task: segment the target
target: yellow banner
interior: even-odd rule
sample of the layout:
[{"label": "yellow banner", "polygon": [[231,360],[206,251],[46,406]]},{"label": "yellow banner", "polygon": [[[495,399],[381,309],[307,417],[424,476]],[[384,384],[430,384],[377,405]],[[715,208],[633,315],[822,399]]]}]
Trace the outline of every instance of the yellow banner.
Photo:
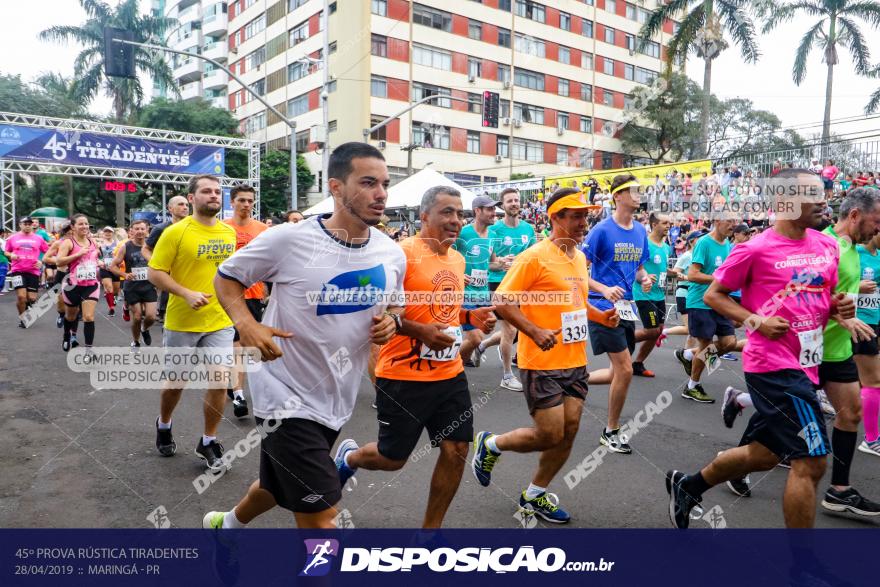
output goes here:
[{"label": "yellow banner", "polygon": [[561,187],[581,187],[582,182],[594,179],[598,182],[600,188],[605,189],[609,188],[614,177],[621,174],[632,173],[643,186],[654,185],[657,174],[665,182],[667,173],[674,171],[685,174],[690,173],[694,183],[700,179],[703,172],[711,175],[711,160],[696,160],[666,164],[598,171],[586,171],[579,173],[544,177],[544,189],[549,191],[556,182]]}]

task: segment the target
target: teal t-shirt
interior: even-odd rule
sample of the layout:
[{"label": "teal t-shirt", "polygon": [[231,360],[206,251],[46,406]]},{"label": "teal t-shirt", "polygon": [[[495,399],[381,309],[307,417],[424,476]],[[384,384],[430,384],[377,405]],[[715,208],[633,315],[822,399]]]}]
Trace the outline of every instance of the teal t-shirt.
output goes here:
[{"label": "teal t-shirt", "polygon": [[488,273],[492,249],[489,232],[486,237],[480,237],[472,223],[463,228],[452,247],[463,255],[466,261],[465,273],[473,279],[472,284],[465,284],[465,304],[484,304],[489,302]]},{"label": "teal t-shirt", "polygon": [[[699,239],[693,251],[691,263],[702,265],[701,273],[712,275],[717,268],[724,262],[730,253],[732,246],[726,238],[723,243],[718,243],[711,234]],[[687,309],[710,309],[702,299],[710,284],[700,284],[692,282],[689,287],[686,302]]]},{"label": "teal t-shirt", "polygon": [[659,245],[655,243],[648,238],[649,258],[642,266],[648,274],[656,276],[656,279],[651,290],[647,293],[643,292],[641,283],[633,283],[633,299],[637,301],[641,300],[660,301],[665,300],[665,293],[666,277],[668,269],[668,261],[671,249],[665,242]]},{"label": "teal t-shirt", "polygon": [[[857,245],[856,249],[859,255],[861,275],[861,280],[869,280],[874,281],[880,288],[880,251],[872,255],[863,245]],[[880,323],[880,305],[877,304],[880,299],[880,293],[875,292],[874,294],[860,294],[858,300],[857,317],[861,320],[868,324],[873,325]]]},{"label": "teal t-shirt", "polygon": [[[503,257],[509,255],[517,255],[536,243],[535,231],[531,224],[520,220],[516,227],[512,228],[506,225],[502,218],[489,228],[488,235],[496,257]],[[489,271],[489,283],[501,283],[506,273],[505,271]]]}]

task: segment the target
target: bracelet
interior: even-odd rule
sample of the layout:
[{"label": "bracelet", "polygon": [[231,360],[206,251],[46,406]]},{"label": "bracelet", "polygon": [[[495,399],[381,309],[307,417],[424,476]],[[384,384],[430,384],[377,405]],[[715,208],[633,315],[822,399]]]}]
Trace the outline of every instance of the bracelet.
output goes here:
[{"label": "bracelet", "polygon": [[470,318],[470,314],[471,312],[470,310],[466,310],[465,317],[465,323],[468,325],[472,325]]}]

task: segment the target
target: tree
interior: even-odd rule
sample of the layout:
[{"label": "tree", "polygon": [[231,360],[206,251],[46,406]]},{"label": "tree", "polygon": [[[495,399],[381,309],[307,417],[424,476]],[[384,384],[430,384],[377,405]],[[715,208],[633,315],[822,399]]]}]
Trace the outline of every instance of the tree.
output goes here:
[{"label": "tree", "polygon": [[174,101],[163,98],[156,98],[137,115],[135,125],[151,128],[224,136],[239,136],[239,124],[237,120],[228,110],[215,107],[207,100],[200,98],[184,101],[178,100]]},{"label": "tree", "polygon": [[728,45],[722,31],[726,29],[733,41],[739,48],[744,61],[751,63],[757,61],[759,55],[754,24],[744,9],[749,0],[671,0],[660,4],[651,14],[639,33],[638,48],[642,52],[652,38],[661,31],[664,23],[683,12],[687,12],[667,46],[667,76],[671,71],[673,63],[684,63],[688,54],[692,52],[704,60],[703,99],[700,114],[701,141],[704,146],[702,156],[708,156],[708,148],[712,62]]},{"label": "tree", "polygon": [[524,173],[514,173],[510,175],[510,181],[526,179],[533,178],[534,174],[531,172]]},{"label": "tree", "polygon": [[[102,90],[113,99],[114,118],[117,123],[123,123],[140,108],[144,98],[144,91],[139,79],[109,78],[104,75],[104,27],[114,27],[131,31],[136,41],[160,45],[164,45],[163,35],[177,20],[149,14],[141,14],[138,0],[122,0],[115,8],[99,0],[78,0],[87,15],[87,20],[79,26],[55,25],[41,32],[41,40],[67,43],[72,41],[84,46],[76,58],[74,63],[75,79],[73,93],[76,98],[87,104]],[[139,73],[148,75],[176,93],[177,83],[167,62],[153,51],[133,46],[136,68]]]},{"label": "tree", "polygon": [[[854,19],[866,20],[873,28],[880,26],[880,3],[875,0],[796,0],[777,5],[769,12],[763,27],[763,32],[768,33],[780,24],[789,21],[800,13],[819,18],[804,34],[796,50],[792,73],[794,84],[799,85],[805,80],[809,55],[814,48],[821,49],[826,68],[825,104],[821,142],[824,146],[830,140],[830,125],[834,67],[839,63],[838,48],[846,48],[850,53],[857,73],[867,75],[870,70],[870,53],[860,28]],[[875,108],[880,97],[876,91],[866,109]]]},{"label": "tree", "polygon": [[747,99],[735,98],[720,101],[713,95],[710,111],[709,153],[712,159],[732,159],[750,153],[796,149],[802,146],[805,141],[797,132],[789,129],[783,130],[781,120],[772,112],[754,109],[752,101]]},{"label": "tree", "polygon": [[71,82],[58,74],[48,73],[40,76],[31,84],[24,83],[19,76],[5,75],[0,75],[0,111],[65,118],[80,118],[88,117],[81,102],[76,101],[70,92]]},{"label": "tree", "polygon": [[[285,211],[290,209],[290,151],[269,151],[261,159],[260,174],[261,214],[265,217],[271,215],[280,215]],[[297,154],[297,190],[298,200],[304,198],[308,191],[315,183],[315,178],[308,166],[303,156]]]}]

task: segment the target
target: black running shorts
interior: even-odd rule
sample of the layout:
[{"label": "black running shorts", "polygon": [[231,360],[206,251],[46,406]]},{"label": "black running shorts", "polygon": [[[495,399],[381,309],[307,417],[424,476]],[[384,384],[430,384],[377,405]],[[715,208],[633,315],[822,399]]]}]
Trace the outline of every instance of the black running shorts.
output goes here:
[{"label": "black running shorts", "polygon": [[614,329],[592,321],[588,321],[588,331],[592,349],[594,355],[600,355],[606,353],[615,353],[627,350],[631,353],[635,350],[635,322],[626,320],[620,320],[619,325]]},{"label": "black running shorts", "polygon": [[666,313],[666,305],[665,301],[637,300],[635,303],[644,328],[649,329],[659,328],[665,323]]}]

